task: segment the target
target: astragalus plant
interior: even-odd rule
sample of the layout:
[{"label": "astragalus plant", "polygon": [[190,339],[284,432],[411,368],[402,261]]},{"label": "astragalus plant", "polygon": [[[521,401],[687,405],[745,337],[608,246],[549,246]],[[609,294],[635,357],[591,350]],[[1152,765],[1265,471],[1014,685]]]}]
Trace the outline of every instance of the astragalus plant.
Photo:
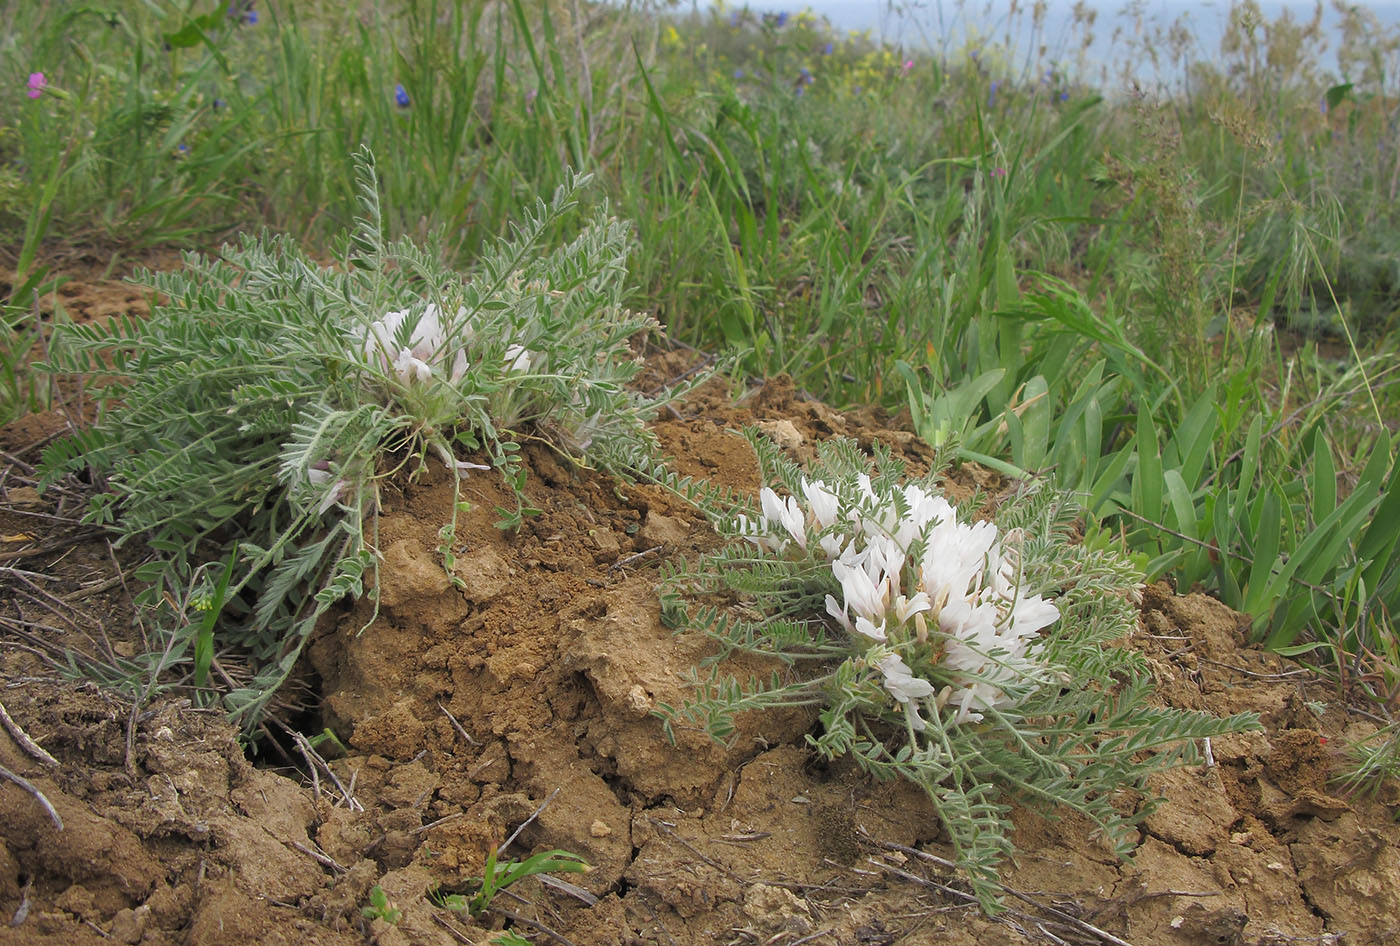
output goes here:
[{"label": "astragalus plant", "polygon": [[[904,480],[902,465],[878,448],[874,466],[851,441],[827,441],[805,473],[760,435],[749,432],[765,481],[756,510],[722,512],[712,503],[717,527],[730,541],[698,562],[670,567],[663,592],[663,613],[671,625],[709,633],[721,646],[711,667],[694,675],[695,697],[682,706],[661,708],[667,726],[701,725],[719,740],[732,735],[739,712],[802,705],[820,707],[821,735],[807,737],[817,754],[827,759],[848,755],[876,777],[906,777],[926,792],[981,902],[994,910],[998,864],[1012,853],[1008,813],[1011,800],[1082,812],[1115,851],[1124,855],[1133,843],[1133,826],[1152,806],[1146,778],[1155,771],[1194,759],[1194,740],[1258,725],[1252,714],[1221,719],[1152,705],[1150,675],[1139,654],[1120,645],[1135,628],[1138,577],[1123,557],[1073,542],[1073,511],[1053,489],[1027,489],[980,522],[950,503],[930,476]],[[741,651],[781,662],[767,681],[724,674],[724,659]]]},{"label": "astragalus plant", "polygon": [[515,507],[500,510],[503,529],[529,514],[518,438],[537,438],[584,462],[607,466],[613,456],[645,456],[652,445],[643,426],[656,405],[626,388],[641,366],[630,345],[654,320],[621,307],[630,229],[601,209],[586,218],[571,241],[552,245],[574,216],[585,177],[573,178],[527,212],[512,236],[485,252],[469,277],[448,270],[433,251],[383,239],[373,157],[362,151],[357,164],[361,218],[339,248],[337,265],[319,266],[287,237],[246,238],[214,259],[188,253],[179,271],[138,274],[159,302],[149,319],[123,318],[105,325],[64,327],[55,338],[52,370],[83,375],[100,411],[95,424],[47,452],[49,476],[91,468],[106,486],[92,502],[87,519],[114,528],[123,542],[140,538],[158,555],[138,573],[148,584],[140,600],[158,615],[152,651],[117,672],[138,677],[174,667],[248,724],[257,720],[288,675],[317,617],[336,599],[362,593],[365,573],[375,568],[374,528],[379,485],[391,474],[440,462],[460,477],[493,467],[515,491]]}]

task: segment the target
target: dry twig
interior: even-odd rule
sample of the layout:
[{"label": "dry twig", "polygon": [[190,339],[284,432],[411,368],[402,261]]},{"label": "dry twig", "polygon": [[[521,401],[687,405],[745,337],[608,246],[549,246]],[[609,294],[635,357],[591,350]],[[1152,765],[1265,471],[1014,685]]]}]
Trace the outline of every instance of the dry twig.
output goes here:
[{"label": "dry twig", "polygon": [[[1132,946],[1132,944],[1077,917],[1051,906],[1038,902],[1027,894],[998,882],[998,889],[1028,904],[1059,921],[1056,925],[1067,925],[1082,933],[1090,934],[1110,946]],[[861,836],[874,846],[908,855],[950,870],[957,870],[957,865],[953,862],[911,847],[878,840],[862,830]],[[880,862],[870,858],[869,863],[924,886],[928,886],[961,900],[976,902],[976,898],[969,894]],[[1022,914],[1039,928],[1042,921]]]},{"label": "dry twig", "polygon": [[331,782],[340,793],[343,800],[351,811],[363,811],[364,807],[353,795],[353,778],[350,789],[346,787],[335,774],[326,761],[301,733],[293,732],[292,737],[295,744],[305,759],[312,774],[313,783],[320,787],[315,774],[318,769],[326,774]]},{"label": "dry twig", "polygon": [[62,831],[64,827],[63,821],[52,804],[43,793],[32,783],[0,764],[0,777],[13,783],[32,795],[44,809],[58,830]]},{"label": "dry twig", "polygon": [[545,810],[561,790],[557,787],[542,804],[500,845],[497,851],[498,855],[503,854],[508,847],[513,843],[529,824],[530,824]]},{"label": "dry twig", "polygon": [[8,713],[2,702],[0,702],[0,722],[20,746],[32,756],[47,765],[55,767],[59,765],[58,761],[29,736],[13,719]]}]

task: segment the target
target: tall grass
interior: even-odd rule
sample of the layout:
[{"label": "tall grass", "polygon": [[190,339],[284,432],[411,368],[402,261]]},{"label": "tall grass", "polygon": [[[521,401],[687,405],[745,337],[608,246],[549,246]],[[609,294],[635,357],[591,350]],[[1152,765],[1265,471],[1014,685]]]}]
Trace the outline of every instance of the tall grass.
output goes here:
[{"label": "tall grass", "polygon": [[[674,336],[697,346],[738,350],[752,375],[790,372],[801,387],[835,402],[907,407],[920,434],[1010,473],[1044,473],[1082,497],[1089,542],[1126,541],[1150,574],[1209,589],[1254,617],[1258,636],[1275,647],[1329,651],[1336,665],[1368,672],[1379,696],[1393,698],[1397,590],[1392,323],[1400,293],[1395,192],[1400,183],[1394,36],[1347,12],[1340,75],[1323,68],[1321,21],[1267,20],[1252,3],[1236,3],[1220,50],[1200,51],[1177,29],[1122,47],[1123,57],[1161,56],[1171,83],[1145,91],[1089,81],[1083,53],[1091,21],[1030,24],[1044,42],[1020,51],[991,36],[954,37],[932,54],[912,54],[834,31],[816,17],[730,8],[688,17],[576,2],[404,0],[384,10],[323,2],[228,4],[118,3],[106,9],[14,0],[0,7],[4,34],[28,39],[0,46],[0,230],[13,248],[6,375],[18,385],[47,243],[208,244],[240,229],[270,226],[314,243],[345,227],[355,210],[352,151],[373,147],[394,233],[436,239],[450,260],[470,260],[524,202],[554,189],[571,169],[595,173],[599,194],[638,228],[630,303],[656,312]],[[42,70],[47,85],[36,100],[25,94],[28,75]],[[4,412],[25,406],[1,384]]]}]

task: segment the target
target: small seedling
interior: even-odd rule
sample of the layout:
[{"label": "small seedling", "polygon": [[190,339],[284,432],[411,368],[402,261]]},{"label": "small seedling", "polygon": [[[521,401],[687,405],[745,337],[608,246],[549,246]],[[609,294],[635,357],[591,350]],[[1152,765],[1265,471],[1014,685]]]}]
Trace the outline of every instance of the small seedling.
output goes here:
[{"label": "small seedling", "polygon": [[456,894],[439,895],[435,898],[440,905],[453,911],[465,911],[473,917],[478,917],[488,909],[495,895],[501,890],[526,877],[541,873],[561,871],[582,873],[593,869],[580,856],[561,850],[552,850],[536,854],[522,861],[497,862],[497,849],[493,846],[488,854],[481,879],[475,893],[470,895]]},{"label": "small seedling", "polygon": [[393,905],[381,886],[375,885],[370,892],[370,903],[361,909],[362,915],[368,919],[382,919],[392,925],[396,925],[402,917],[402,911]]},{"label": "small seedling", "polygon": [[314,749],[320,751],[321,746],[328,743],[336,749],[341,756],[349,756],[349,750],[345,745],[330,728],[326,726],[321,733],[308,738],[307,742]]}]

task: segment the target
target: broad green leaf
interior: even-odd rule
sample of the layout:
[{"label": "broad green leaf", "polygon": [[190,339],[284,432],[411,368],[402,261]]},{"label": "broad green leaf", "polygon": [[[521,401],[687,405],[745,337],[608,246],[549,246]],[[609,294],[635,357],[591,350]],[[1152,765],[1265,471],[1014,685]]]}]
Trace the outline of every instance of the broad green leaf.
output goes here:
[{"label": "broad green leaf", "polygon": [[1234,506],[1231,512],[1231,517],[1235,523],[1244,523],[1248,499],[1253,489],[1255,477],[1258,470],[1263,424],[1263,415],[1256,415],[1247,434],[1241,460],[1241,471]]},{"label": "broad green leaf", "polygon": [[1211,543],[1215,550],[1216,558],[1214,563],[1222,601],[1232,608],[1239,609],[1243,606],[1242,590],[1239,581],[1239,575],[1243,573],[1242,564],[1234,556],[1237,528],[1230,518],[1231,509],[1235,508],[1229,487],[1223,487],[1216,495],[1207,499],[1211,509],[1212,528]]},{"label": "broad green leaf", "polygon": [[1137,422],[1136,445],[1137,466],[1134,477],[1133,498],[1136,512],[1151,522],[1158,523],[1162,522],[1162,465],[1156,429],[1148,407],[1144,404],[1139,406]]},{"label": "broad green leaf", "polygon": [[1176,530],[1191,537],[1198,537],[1197,522],[1194,504],[1190,493],[1180,472],[1174,469],[1165,471],[1163,478],[1173,515]]},{"label": "broad green leaf", "polygon": [[1094,484],[1087,502],[1087,507],[1091,513],[1098,513],[1127,469],[1136,454],[1132,445],[1128,445],[1117,451],[1102,470]]},{"label": "broad green leaf", "polygon": [[1314,522],[1321,521],[1336,508],[1337,486],[1337,475],[1330,447],[1323,431],[1320,427],[1315,433],[1313,442],[1312,499],[1312,517]]},{"label": "broad green leaf", "polygon": [[1284,595],[1285,583],[1295,576],[1314,584],[1319,583],[1327,567],[1334,567],[1342,546],[1352,539],[1378,500],[1373,495],[1353,494],[1348,500],[1317,524],[1282,565],[1272,580],[1280,596]]},{"label": "broad green leaf", "polygon": [[1250,571],[1244,599],[1244,610],[1255,617],[1261,617],[1261,606],[1270,599],[1273,588],[1272,573],[1278,557],[1282,519],[1281,504],[1276,493],[1271,489],[1265,489],[1261,495],[1262,505],[1259,529],[1254,545]]},{"label": "broad green leaf", "polygon": [[1194,487],[1199,483],[1216,434],[1217,418],[1214,406],[1214,391],[1208,391],[1192,407],[1180,423],[1173,439],[1174,450],[1183,480]]},{"label": "broad green leaf", "polygon": [[998,308],[1010,308],[1019,302],[1021,297],[1016,277],[1014,261],[1009,246],[1003,241],[999,241],[996,253],[996,300]]}]

